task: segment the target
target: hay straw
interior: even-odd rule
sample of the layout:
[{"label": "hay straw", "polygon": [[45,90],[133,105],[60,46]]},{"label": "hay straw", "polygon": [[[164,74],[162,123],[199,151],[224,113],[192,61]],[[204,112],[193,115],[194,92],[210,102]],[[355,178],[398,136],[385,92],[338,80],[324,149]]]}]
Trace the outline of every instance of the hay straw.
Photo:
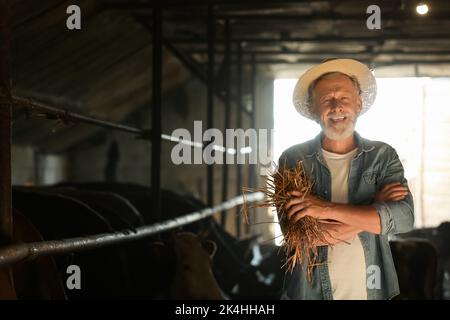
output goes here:
[{"label": "hay straw", "polygon": [[[313,268],[318,265],[317,260],[319,243],[324,244],[330,244],[326,237],[329,233],[321,227],[318,219],[308,216],[303,217],[295,223],[288,220],[285,206],[291,197],[288,193],[292,191],[300,191],[303,199],[310,194],[313,186],[313,182],[309,180],[305,172],[302,162],[298,161],[296,166],[292,169],[289,169],[285,166],[274,170],[267,176],[265,186],[257,189],[243,188],[244,194],[244,202],[241,213],[243,214],[247,223],[249,222],[248,214],[250,209],[255,208],[276,208],[278,213],[280,227],[283,232],[284,238],[283,246],[287,254],[286,261],[283,266],[291,273],[299,263],[305,272],[306,265],[307,278],[311,282]],[[245,200],[245,192],[252,192],[257,191],[263,192],[266,196],[265,201],[248,204]]]}]

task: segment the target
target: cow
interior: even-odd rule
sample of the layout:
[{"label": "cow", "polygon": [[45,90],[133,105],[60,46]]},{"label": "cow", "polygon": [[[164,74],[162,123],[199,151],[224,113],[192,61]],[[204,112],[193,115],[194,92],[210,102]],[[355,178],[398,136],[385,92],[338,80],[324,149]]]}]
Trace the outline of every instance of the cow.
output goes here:
[{"label": "cow", "polygon": [[223,300],[225,296],[218,284],[214,276],[212,269],[212,261],[217,248],[215,242],[208,240],[202,240],[200,236],[189,232],[181,232],[172,235],[172,241],[168,242],[157,242],[153,243],[152,256],[158,267],[153,277],[160,278],[159,287],[162,291],[157,298],[181,300],[193,299],[194,300]]},{"label": "cow", "polygon": [[14,283],[12,275],[12,271],[11,268],[3,267],[4,268],[0,268],[0,300],[15,300],[17,299],[17,295],[14,287]]},{"label": "cow", "polygon": [[411,239],[403,239],[394,241],[390,241],[391,250],[399,281],[400,293],[395,299],[398,300],[430,300],[435,299],[434,289],[437,272],[437,251],[434,245],[429,240],[409,238]]},{"label": "cow", "polygon": [[[217,244],[218,248],[213,271],[219,284],[226,294],[236,299],[269,298],[276,297],[272,286],[260,281],[257,268],[250,265],[252,258],[250,252],[255,240],[254,238],[239,240],[225,230],[211,217],[176,229],[176,231],[187,231],[199,234],[204,233]],[[91,182],[76,183],[64,182],[53,187],[69,187],[81,190],[112,192],[120,195],[128,200],[141,214],[146,224],[152,224],[157,222],[152,205],[151,188],[129,183]],[[179,195],[169,190],[161,190],[162,216],[163,220],[174,218],[196,211],[205,209],[207,205],[192,197]],[[170,240],[170,231],[159,235],[159,240]],[[142,271],[134,273],[141,275],[145,270],[137,266]],[[138,286],[144,289],[144,282],[141,281]],[[145,277],[139,276],[140,280]]]},{"label": "cow", "polygon": [[[176,257],[180,252],[190,252],[172,235],[173,231],[187,231],[203,235],[198,239],[192,236],[182,236],[187,246],[198,246],[198,240],[204,245],[204,249],[217,248],[209,252],[216,262],[211,269],[216,282],[225,296],[235,299],[277,299],[278,280],[272,281],[272,275],[280,272],[276,254],[270,254],[261,261],[260,265],[251,265],[252,258],[252,247],[257,239],[253,238],[242,240],[237,239],[221,227],[214,219],[210,217],[159,235],[130,242],[87,251],[54,256],[60,274],[64,277],[68,265],[73,264],[79,265],[82,271],[82,290],[68,290],[67,294],[69,299],[104,298],[125,298],[152,299],[168,296],[190,296],[190,293],[179,290],[166,291],[167,283],[172,283],[171,275],[177,274],[179,280],[182,273]],[[67,183],[44,187],[13,187],[13,203],[15,208],[22,210],[42,234],[44,239],[49,240],[66,238],[117,231],[132,231],[136,227],[157,222],[152,207],[150,188],[131,184],[94,182],[77,184]],[[193,198],[180,196],[173,192],[162,189],[163,219],[174,218],[190,212],[202,210],[206,207],[203,203]],[[158,245],[151,243],[157,240],[165,241],[164,250]],[[206,237],[216,245],[208,245]],[[166,252],[160,258],[157,252]],[[193,250],[192,254],[196,253],[202,255],[200,251]],[[154,274],[160,275],[155,279]],[[171,252],[167,259],[167,252]],[[215,296],[219,296],[216,289]]]},{"label": "cow", "polygon": [[[42,256],[34,259],[21,261],[7,268],[0,268],[0,299],[5,300],[13,300],[17,299],[28,300],[63,300],[67,299],[61,278],[53,258],[48,256]],[[13,210],[13,243],[26,243],[43,241],[42,236],[29,219],[17,210]]]},{"label": "cow", "polygon": [[437,299],[450,299],[450,283],[449,279],[450,269],[450,222],[443,222],[437,227],[421,228],[415,229],[407,233],[396,235],[395,240],[400,239],[422,239],[430,241],[433,244],[437,251],[437,271],[434,292],[434,297]]},{"label": "cow", "polygon": [[[54,240],[113,232],[114,230],[108,220],[85,203],[69,196],[13,187],[13,207],[24,214],[42,235],[45,240]],[[120,298],[128,296],[128,292],[132,290],[132,286],[129,282],[126,267],[123,263],[119,246],[110,246],[97,250],[83,251],[59,255],[54,257],[58,270],[62,277],[67,276],[67,270],[70,265],[78,265],[82,272],[82,290],[67,290],[68,299],[103,298]]]},{"label": "cow", "polygon": [[[14,284],[18,299],[27,300],[31,299],[60,300],[67,300],[66,292],[64,288],[62,280],[53,257],[49,256],[41,256],[29,261],[22,261],[14,265],[13,272]],[[26,243],[44,241],[42,236],[29,219],[15,209],[13,219],[13,239],[15,243],[22,242]]]}]

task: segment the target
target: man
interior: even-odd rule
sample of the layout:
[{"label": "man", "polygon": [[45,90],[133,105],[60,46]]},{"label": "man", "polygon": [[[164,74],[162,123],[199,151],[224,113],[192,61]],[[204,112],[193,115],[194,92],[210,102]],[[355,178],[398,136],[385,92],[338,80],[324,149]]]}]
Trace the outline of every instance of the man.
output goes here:
[{"label": "man", "polygon": [[[412,195],[408,190],[403,168],[395,150],[386,143],[364,139],[354,130],[357,118],[371,107],[376,95],[376,81],[370,70],[360,62],[350,59],[332,59],[310,69],[299,79],[294,92],[294,105],[300,114],[319,123],[323,131],[314,139],[288,148],[280,157],[279,166],[294,167],[298,161],[302,161],[306,172],[314,183],[312,195],[302,199],[300,192],[294,191],[286,205],[286,216],[279,217],[282,230],[286,223],[293,223],[306,216],[317,218],[329,233],[327,239],[331,245],[324,244],[318,247],[318,264],[313,270],[312,282],[308,281],[303,269],[300,265],[291,273],[287,272],[285,277],[283,298],[294,299],[390,299],[399,294],[398,282],[387,236],[412,230],[414,219]],[[384,124],[378,123],[381,131]]]}]

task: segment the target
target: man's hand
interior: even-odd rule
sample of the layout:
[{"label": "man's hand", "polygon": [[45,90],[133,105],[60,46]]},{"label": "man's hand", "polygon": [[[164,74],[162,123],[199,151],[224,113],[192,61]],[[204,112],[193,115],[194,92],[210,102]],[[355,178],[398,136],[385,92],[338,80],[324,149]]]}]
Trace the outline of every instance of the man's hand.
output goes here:
[{"label": "man's hand", "polygon": [[338,243],[347,241],[353,238],[354,236],[363,231],[357,227],[342,223],[338,222],[331,223],[327,222],[319,222],[321,229],[325,231],[324,235],[326,239],[327,243],[320,242],[319,245],[323,246],[326,245],[333,245]]},{"label": "man's hand", "polygon": [[287,216],[290,221],[294,223],[306,216],[310,216],[321,220],[330,219],[329,210],[335,206],[335,204],[331,202],[322,200],[316,197],[311,195],[307,196],[302,199],[302,194],[298,191],[293,191],[290,193],[291,198],[286,204],[285,209],[286,207]]},{"label": "man's hand", "polygon": [[405,187],[398,182],[394,183],[388,184],[383,187],[375,196],[374,198],[374,202],[375,202],[398,201],[403,199],[407,196],[409,192],[407,187]]}]

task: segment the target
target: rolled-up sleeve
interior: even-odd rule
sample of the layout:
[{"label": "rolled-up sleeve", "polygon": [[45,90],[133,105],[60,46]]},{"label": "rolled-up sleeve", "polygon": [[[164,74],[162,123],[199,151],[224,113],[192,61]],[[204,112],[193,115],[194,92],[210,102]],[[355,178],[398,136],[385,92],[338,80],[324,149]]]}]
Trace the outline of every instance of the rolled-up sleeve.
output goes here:
[{"label": "rolled-up sleeve", "polygon": [[[381,234],[396,234],[408,232],[413,228],[414,222],[414,207],[412,195],[410,191],[407,196],[402,200],[398,201],[376,202],[372,204],[376,209],[380,217],[381,223]],[[379,183],[379,189],[382,189],[386,185],[395,182],[399,182],[404,186],[408,186],[406,178],[404,176],[404,170],[397,153],[393,148],[389,147],[387,151],[387,156],[388,160],[386,163],[385,174],[381,177],[381,181]]]}]

